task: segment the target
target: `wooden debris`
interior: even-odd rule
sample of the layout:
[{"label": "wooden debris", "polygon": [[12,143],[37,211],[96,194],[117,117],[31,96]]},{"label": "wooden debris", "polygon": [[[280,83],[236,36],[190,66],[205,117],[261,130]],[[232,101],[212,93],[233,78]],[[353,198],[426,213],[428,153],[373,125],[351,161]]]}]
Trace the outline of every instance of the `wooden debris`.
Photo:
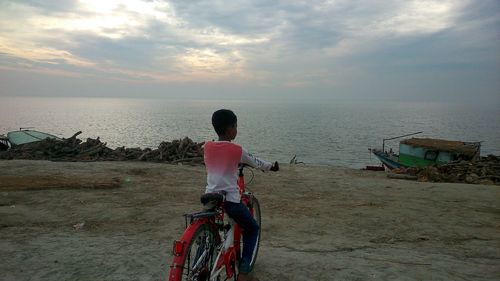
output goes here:
[{"label": "wooden debris", "polygon": [[417,173],[419,181],[445,182],[479,184],[500,184],[500,157],[493,155],[488,155],[487,157],[483,157],[479,160],[475,161],[459,161],[453,162],[440,166],[431,166],[420,169]]},{"label": "wooden debris", "polygon": [[89,138],[84,142],[77,138],[81,131],[66,139],[47,139],[14,147],[7,151],[0,151],[0,159],[19,159],[42,160],[65,161],[125,161],[129,160],[177,163],[203,164],[203,143],[198,143],[194,142],[188,137],[170,142],[165,141],[160,144],[157,149],[146,148],[144,149],[119,147],[115,149],[108,148],[106,143],[101,142],[100,138],[95,139]]}]

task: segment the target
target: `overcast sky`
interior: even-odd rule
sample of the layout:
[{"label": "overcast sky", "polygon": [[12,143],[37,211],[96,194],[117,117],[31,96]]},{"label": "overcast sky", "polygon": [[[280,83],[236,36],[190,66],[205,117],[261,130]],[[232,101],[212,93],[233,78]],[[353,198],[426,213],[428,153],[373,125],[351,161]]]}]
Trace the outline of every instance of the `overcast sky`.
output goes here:
[{"label": "overcast sky", "polygon": [[263,1],[210,1],[72,0],[36,0],[16,1],[0,0],[0,95],[170,97],[188,96],[202,98],[251,97],[358,99],[382,99],[446,101],[450,100],[500,102],[500,0],[417,1],[397,0]]}]

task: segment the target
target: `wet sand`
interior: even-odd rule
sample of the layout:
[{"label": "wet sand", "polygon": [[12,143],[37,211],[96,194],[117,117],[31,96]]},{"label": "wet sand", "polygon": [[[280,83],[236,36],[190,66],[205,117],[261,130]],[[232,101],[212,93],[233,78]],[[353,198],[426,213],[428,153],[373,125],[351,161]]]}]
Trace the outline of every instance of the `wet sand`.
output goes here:
[{"label": "wet sand", "polygon": [[[255,173],[255,178],[249,187],[259,199],[262,210],[262,239],[254,274],[263,281],[268,280],[500,280],[500,186],[432,183],[388,179],[383,172],[361,171],[338,167],[285,165],[279,173]],[[132,162],[84,162],[0,161],[0,280],[166,280],[171,260],[172,241],[180,236],[184,228],[183,213],[200,210],[199,197],[204,190],[205,178],[204,167]]]}]

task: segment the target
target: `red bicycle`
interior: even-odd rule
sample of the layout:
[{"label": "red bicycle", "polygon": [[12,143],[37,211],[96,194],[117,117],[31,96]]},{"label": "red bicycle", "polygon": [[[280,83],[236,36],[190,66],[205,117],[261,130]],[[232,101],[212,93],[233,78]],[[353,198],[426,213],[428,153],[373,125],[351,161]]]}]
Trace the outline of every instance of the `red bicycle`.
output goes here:
[{"label": "red bicycle", "polygon": [[[204,207],[202,212],[185,214],[186,228],[180,240],[174,241],[173,248],[174,258],[170,269],[169,280],[174,281],[188,280],[193,281],[208,281],[237,280],[238,274],[238,264],[241,257],[242,247],[242,230],[229,216],[224,220],[223,202],[225,198],[223,194],[217,193],[207,193],[200,198]],[[246,189],[243,170],[247,165],[241,163],[239,167],[238,184],[242,203],[246,205],[259,226],[261,225],[260,205],[256,197]],[[260,241],[260,229],[259,227],[258,239],[252,255],[251,268],[255,264]],[[253,180],[253,171],[252,178],[249,183]]]}]

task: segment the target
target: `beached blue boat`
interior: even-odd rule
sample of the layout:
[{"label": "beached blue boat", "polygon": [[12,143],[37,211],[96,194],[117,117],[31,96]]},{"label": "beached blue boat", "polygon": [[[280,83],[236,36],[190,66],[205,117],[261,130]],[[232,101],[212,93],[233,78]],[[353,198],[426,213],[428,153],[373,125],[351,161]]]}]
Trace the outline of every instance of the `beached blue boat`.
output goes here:
[{"label": "beached blue boat", "polygon": [[6,136],[0,135],[0,150],[6,150],[12,147],[29,143],[36,142],[49,138],[54,139],[60,139],[53,135],[46,133],[28,129],[22,129],[22,128],[18,131],[8,132]]},{"label": "beached blue boat", "polygon": [[480,142],[468,142],[456,141],[428,138],[411,138],[400,141],[399,146],[399,154],[385,150],[385,141],[413,135],[421,133],[421,132],[400,136],[392,138],[384,139],[382,149],[371,149],[370,151],[381,161],[383,165],[389,169],[416,167],[418,168],[435,165],[442,165],[452,161],[461,160],[469,161],[479,159],[480,155]]}]

